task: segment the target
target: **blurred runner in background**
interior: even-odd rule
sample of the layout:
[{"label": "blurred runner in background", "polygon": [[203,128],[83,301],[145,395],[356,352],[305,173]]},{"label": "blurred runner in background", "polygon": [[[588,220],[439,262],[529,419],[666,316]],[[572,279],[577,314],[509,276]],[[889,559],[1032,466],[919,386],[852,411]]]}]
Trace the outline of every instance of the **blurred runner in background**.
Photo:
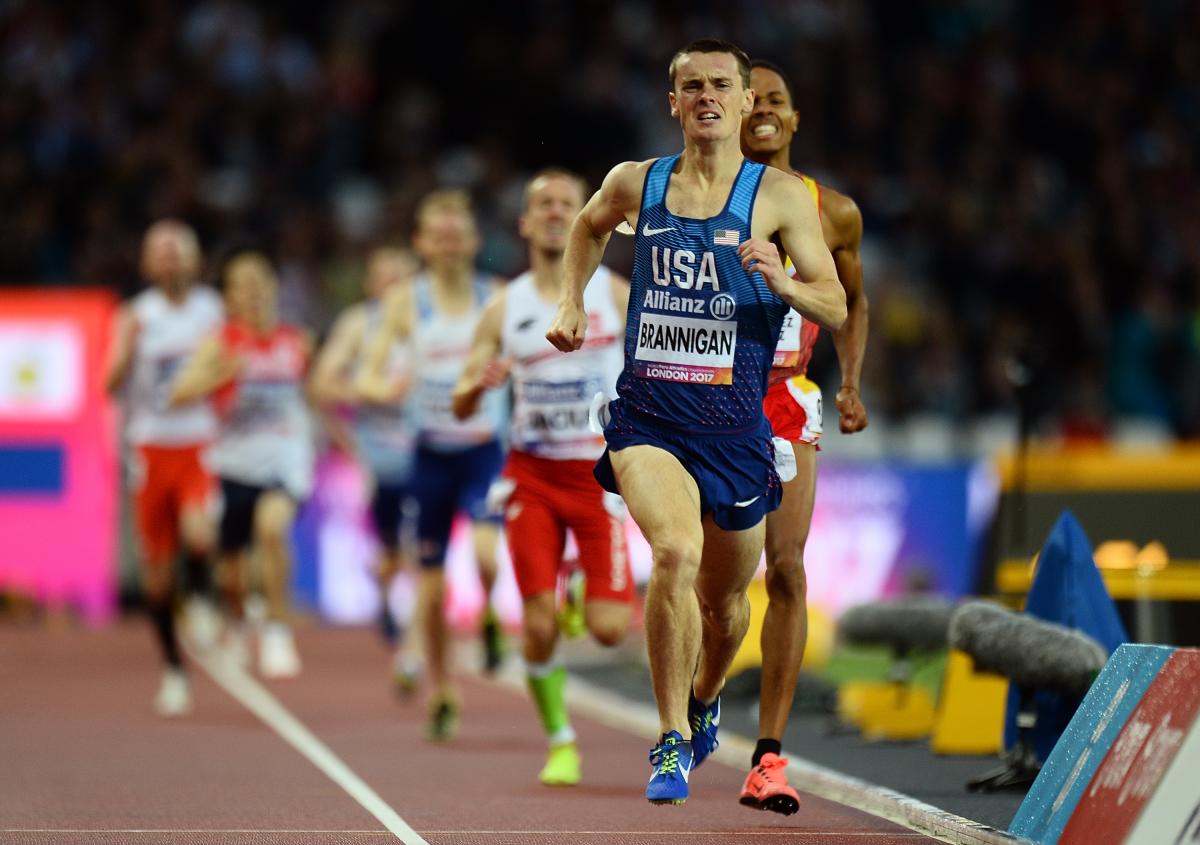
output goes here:
[{"label": "blurred runner in background", "polygon": [[168,403],[172,379],[201,342],[219,328],[224,317],[220,297],[210,288],[197,284],[202,256],[195,231],[181,220],[167,219],[154,223],[143,236],[141,270],[150,286],[117,311],[105,385],[111,394],[124,390],[126,398],[126,435],[132,450],[129,463],[140,552],[143,595],[167,668],[153,706],[164,716],[178,716],[190,710],[191,697],[176,635],[174,563],[182,545],[191,589],[198,594],[188,602],[190,628],[199,648],[207,648],[215,640],[217,621],[206,596],[211,584],[210,559],[214,537],[212,513],[213,482],[201,455],[216,435],[216,419],[208,401],[196,401],[172,407]]},{"label": "blurred runner in background", "polygon": [[[445,557],[455,516],[461,512],[471,520],[474,551],[485,598],[482,628],[485,648],[485,667],[492,672],[502,659],[502,633],[489,599],[497,574],[498,521],[487,512],[486,493],[504,461],[500,435],[507,415],[505,395],[489,392],[477,413],[464,421],[454,417],[450,396],[467,360],[473,335],[485,303],[501,281],[474,269],[480,241],[469,197],[462,191],[442,190],[427,195],[417,207],[414,246],[425,266],[413,285],[395,288],[385,296],[381,329],[372,336],[358,381],[364,400],[383,405],[403,402],[412,389],[417,420],[417,446],[412,491],[418,507],[417,530],[421,571],[418,588],[417,618],[432,686],[428,735],[433,740],[446,740],[455,734],[459,705],[449,666],[449,632],[443,609]],[[412,343],[415,364],[412,378],[396,378],[389,367],[397,343]]]},{"label": "blurred runner in background", "polygon": [[454,413],[462,420],[474,414],[488,392],[504,386],[511,374],[514,402],[510,426],[510,452],[498,486],[514,573],[523,599],[523,647],[528,685],[551,746],[539,778],[544,785],[575,785],[581,780],[580,759],[565,702],[566,669],[554,656],[558,637],[557,594],[568,530],[574,535],[584,579],[583,623],[599,643],[612,646],[623,638],[630,623],[633,585],[624,536],[624,507],[618,495],[605,492],[593,478],[592,467],[604,448],[603,438],[589,427],[589,407],[595,395],[612,399],[622,363],[622,343],[629,292],[629,281],[602,267],[595,272],[584,298],[591,332],[582,351],[569,356],[555,349],[545,337],[561,294],[563,252],[570,225],[587,197],[582,177],[553,167],[536,174],[527,185],[519,228],[529,245],[530,269],[493,296],[484,310],[467,364],[454,392]]}]

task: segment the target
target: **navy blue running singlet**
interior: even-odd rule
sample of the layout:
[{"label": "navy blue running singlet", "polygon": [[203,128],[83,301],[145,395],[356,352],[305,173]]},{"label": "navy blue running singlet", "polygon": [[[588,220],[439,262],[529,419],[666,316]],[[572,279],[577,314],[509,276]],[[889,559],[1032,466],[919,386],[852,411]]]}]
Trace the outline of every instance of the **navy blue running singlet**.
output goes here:
[{"label": "navy blue running singlet", "polygon": [[744,159],[723,212],[706,220],[679,217],[666,210],[665,196],[678,155],[653,161],[646,176],[638,224],[625,342],[625,365],[616,387],[626,409],[651,418],[653,423],[711,434],[744,430],[760,422],[768,375],[787,305],[769,289],[761,274],[744,270],[736,247],[749,237],[754,203],[765,166]]}]

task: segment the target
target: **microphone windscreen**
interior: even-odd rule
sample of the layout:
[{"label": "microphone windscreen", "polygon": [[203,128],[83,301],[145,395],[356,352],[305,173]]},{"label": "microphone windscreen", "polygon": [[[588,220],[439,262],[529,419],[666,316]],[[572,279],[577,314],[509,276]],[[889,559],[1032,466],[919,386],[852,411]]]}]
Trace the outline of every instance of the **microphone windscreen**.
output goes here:
[{"label": "microphone windscreen", "polygon": [[971,655],[978,670],[1006,676],[1019,687],[1049,690],[1076,697],[1086,693],[1096,675],[1105,665],[1108,655],[1104,648],[1091,637],[1070,628],[1012,611],[990,602],[973,601],[962,604],[952,616],[949,628],[949,645]]},{"label": "microphone windscreen", "polygon": [[838,630],[841,638],[845,643],[861,645],[887,645],[898,651],[921,650],[940,650],[946,647],[948,626],[956,605],[944,599],[925,597],[914,597],[894,601],[869,603],[847,609],[839,619]]}]

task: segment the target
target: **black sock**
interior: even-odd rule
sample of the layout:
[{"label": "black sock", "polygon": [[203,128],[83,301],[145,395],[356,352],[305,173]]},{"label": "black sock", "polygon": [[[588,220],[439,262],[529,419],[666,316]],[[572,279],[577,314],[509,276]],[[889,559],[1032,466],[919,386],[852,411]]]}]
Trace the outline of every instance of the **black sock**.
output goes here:
[{"label": "black sock", "polygon": [[378,619],[381,633],[387,644],[391,647],[395,647],[401,639],[401,631],[392,613],[387,600],[387,595],[383,594],[380,611]]},{"label": "black sock", "polygon": [[214,593],[214,584],[211,560],[205,555],[186,554],[184,563],[185,573],[185,581],[190,595],[197,595],[209,599]]},{"label": "black sock", "polygon": [[776,739],[760,738],[757,743],[752,759],[752,767],[756,766],[760,763],[763,756],[768,753],[780,755],[782,751],[781,741]]},{"label": "black sock", "polygon": [[157,602],[149,601],[147,605],[147,611],[153,623],[155,630],[164,658],[170,667],[177,669],[182,667],[182,663],[175,628],[174,611],[170,602]]}]

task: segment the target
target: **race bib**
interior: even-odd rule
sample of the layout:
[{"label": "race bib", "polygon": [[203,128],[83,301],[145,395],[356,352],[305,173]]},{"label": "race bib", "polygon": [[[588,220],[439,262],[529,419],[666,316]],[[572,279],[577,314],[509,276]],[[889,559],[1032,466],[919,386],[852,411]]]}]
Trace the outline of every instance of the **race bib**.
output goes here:
[{"label": "race bib", "polygon": [[452,397],[454,383],[423,379],[418,386],[418,400],[421,426],[426,430],[441,427],[458,428],[462,425],[453,414]]},{"label": "race bib", "polygon": [[731,384],[737,336],[737,322],[695,318],[644,312],[640,316],[635,362],[637,374],[642,378],[713,385]]},{"label": "race bib", "polygon": [[237,401],[233,408],[227,424],[230,428],[245,430],[260,430],[273,427],[288,420],[289,412],[296,400],[298,389],[295,384],[287,382],[269,382],[243,381],[238,388]]},{"label": "race bib", "polygon": [[592,381],[573,381],[564,383],[546,382],[526,382],[518,387],[518,408],[521,416],[517,424],[527,437],[542,440],[559,440],[576,438],[589,432],[589,420],[588,403],[599,384]]},{"label": "race bib", "polygon": [[773,367],[794,367],[799,363],[802,343],[802,333],[803,319],[800,314],[793,309],[789,309],[782,324],[772,363]]},{"label": "race bib", "polygon": [[774,451],[774,463],[777,474],[781,481],[785,483],[794,479],[797,474],[797,464],[793,446],[788,440],[778,437],[773,437]]},{"label": "race bib", "polygon": [[609,405],[609,397],[603,392],[597,392],[593,397],[589,409],[589,429],[596,434],[603,435],[605,430],[611,419],[611,411]]},{"label": "race bib", "polygon": [[508,502],[516,488],[516,483],[513,479],[506,476],[501,476],[492,482],[487,491],[485,501],[487,512],[491,515],[501,515],[505,512]]},{"label": "race bib", "polygon": [[186,359],[182,356],[160,357],[155,362],[153,380],[153,405],[156,411],[169,411],[169,400],[175,378],[180,371]]}]

